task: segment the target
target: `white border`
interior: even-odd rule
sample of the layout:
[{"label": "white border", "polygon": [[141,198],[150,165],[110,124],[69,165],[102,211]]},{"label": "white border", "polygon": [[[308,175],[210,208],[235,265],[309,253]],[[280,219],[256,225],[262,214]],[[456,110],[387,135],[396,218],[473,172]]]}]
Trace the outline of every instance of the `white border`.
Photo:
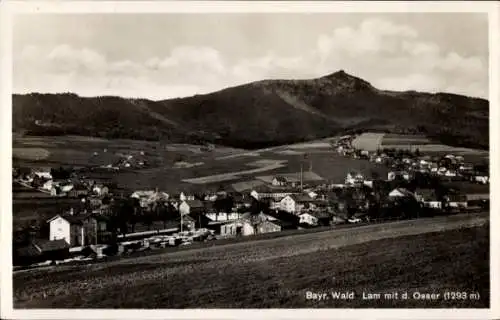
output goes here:
[{"label": "white border", "polygon": [[[498,254],[500,236],[495,231],[499,221],[496,214],[491,214],[491,309],[312,309],[274,309],[260,310],[254,309],[238,310],[234,309],[222,310],[201,309],[183,310],[82,310],[48,309],[12,310],[12,269],[11,256],[12,208],[11,185],[11,138],[12,48],[12,15],[18,13],[40,14],[45,13],[111,13],[217,13],[256,12],[432,12],[489,12],[490,76],[490,140],[491,194],[497,187],[497,178],[500,178],[497,147],[495,143],[500,132],[497,124],[500,119],[498,107],[499,89],[499,21],[500,5],[496,2],[345,2],[303,2],[295,1],[259,2],[193,1],[187,2],[173,1],[163,2],[159,1],[123,2],[102,1],[98,2],[77,1],[55,2],[9,2],[0,2],[1,60],[0,104],[2,113],[1,173],[0,171],[1,194],[0,229],[2,261],[1,266],[1,319],[162,319],[166,318],[185,319],[232,319],[239,318],[276,319],[328,319],[335,317],[347,319],[360,318],[407,319],[492,319],[500,317],[499,301],[500,283],[498,272],[500,266]],[[500,206],[493,196],[491,202],[491,212],[498,213]]]}]

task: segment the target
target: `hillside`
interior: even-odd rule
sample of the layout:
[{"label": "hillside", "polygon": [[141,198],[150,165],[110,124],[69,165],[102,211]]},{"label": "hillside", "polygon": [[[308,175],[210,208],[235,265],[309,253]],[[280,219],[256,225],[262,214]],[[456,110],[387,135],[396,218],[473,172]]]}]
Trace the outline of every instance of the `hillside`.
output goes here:
[{"label": "hillside", "polygon": [[226,89],[209,94],[159,101],[113,97],[84,98],[73,94],[33,94],[13,96],[13,131],[37,135],[62,134],[76,134],[115,138],[159,140],[178,142],[208,141],[238,147],[255,148],[310,140],[354,130],[379,130],[389,132],[399,132],[422,133],[445,144],[487,149],[489,144],[489,104],[486,100],[445,93],[430,94],[411,91],[405,92],[381,91],[365,81],[341,71],[323,77],[309,80],[265,80]]}]

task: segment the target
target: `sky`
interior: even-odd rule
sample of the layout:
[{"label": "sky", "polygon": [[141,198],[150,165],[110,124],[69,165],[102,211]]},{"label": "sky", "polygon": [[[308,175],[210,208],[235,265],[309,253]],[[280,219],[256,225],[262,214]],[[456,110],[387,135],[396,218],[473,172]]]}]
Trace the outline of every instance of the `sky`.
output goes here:
[{"label": "sky", "polygon": [[20,14],[14,17],[13,34],[13,93],[41,92],[46,93],[71,92],[84,96],[114,95],[157,100],[208,93],[228,87],[265,79],[308,79],[322,76],[341,70],[365,80],[380,89],[455,93],[488,98],[488,16],[481,13],[284,13],[167,14]]}]

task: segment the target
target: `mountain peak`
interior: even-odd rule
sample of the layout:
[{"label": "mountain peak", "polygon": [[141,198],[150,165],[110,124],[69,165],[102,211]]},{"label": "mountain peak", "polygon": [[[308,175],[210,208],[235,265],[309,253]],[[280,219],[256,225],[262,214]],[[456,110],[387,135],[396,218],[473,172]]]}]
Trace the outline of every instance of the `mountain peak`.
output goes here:
[{"label": "mountain peak", "polygon": [[348,89],[356,91],[362,89],[374,89],[372,85],[368,82],[360,78],[354,76],[347,73],[342,69],[340,70],[325,76],[318,79],[324,81],[328,81],[338,87],[342,87]]}]

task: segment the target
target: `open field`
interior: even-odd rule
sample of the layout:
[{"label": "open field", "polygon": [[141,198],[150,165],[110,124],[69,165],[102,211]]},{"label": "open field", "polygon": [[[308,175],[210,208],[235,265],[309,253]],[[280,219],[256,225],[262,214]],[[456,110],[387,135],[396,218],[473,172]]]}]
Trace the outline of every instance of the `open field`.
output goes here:
[{"label": "open field", "polygon": [[13,157],[26,160],[43,160],[48,158],[50,154],[51,153],[47,150],[43,148],[29,147],[25,148],[13,148],[12,151]]},{"label": "open field", "polygon": [[371,133],[364,133],[355,138],[353,142],[353,146],[358,149],[370,151],[376,151],[383,148],[392,149],[397,149],[415,151],[417,148],[420,152],[431,153],[452,153],[464,155],[486,155],[489,153],[484,150],[456,147],[435,143],[423,136],[419,135],[406,135],[377,133]]},{"label": "open field", "polygon": [[[92,265],[38,270],[14,274],[14,307],[19,308],[200,308],[207,308],[342,307],[488,307],[489,295],[489,263],[487,259],[489,244],[488,214],[471,214],[432,218],[290,236],[273,239],[234,243],[119,260]],[[397,291],[441,293],[446,290],[479,292],[480,300],[448,301],[390,300],[370,301],[361,299],[362,292],[380,293]],[[305,299],[305,291],[356,291],[355,300],[341,300],[309,301]]]},{"label": "open field", "polygon": [[[154,167],[138,170],[127,170],[114,173],[89,173],[89,175],[105,175],[126,192],[141,189],[153,189],[157,187],[169,193],[194,192],[219,188],[223,181],[235,183],[252,180],[266,170],[266,175],[295,173],[299,172],[301,163],[306,171],[311,163],[313,171],[326,180],[331,180],[336,183],[344,181],[347,171],[352,170],[359,171],[367,175],[373,170],[383,175],[387,174],[386,168],[364,160],[357,160],[338,156],[331,148],[321,148],[301,149],[300,152],[289,154],[278,153],[279,151],[288,150],[288,146],[277,147],[266,151],[260,150],[258,156],[252,155],[242,155],[232,149],[220,148],[226,151],[234,151],[238,156],[221,159],[218,155],[223,154],[217,151],[201,153],[193,153],[188,150],[180,151],[180,145],[175,145],[176,151],[166,151],[161,147],[152,148],[159,143],[146,142],[142,144],[135,141],[128,145],[128,141],[112,141],[101,139],[82,139],[82,143],[78,143],[74,140],[65,141],[64,136],[57,139],[32,137],[29,141],[50,145],[51,157],[43,161],[19,162],[15,160],[14,165],[51,166],[58,166],[65,164],[97,165],[108,163],[105,155],[137,153],[144,150],[147,158],[156,163]],[[271,166],[264,169],[260,168],[263,164],[262,159]],[[204,177],[203,184],[195,184],[191,181],[200,182],[199,177]],[[260,167],[249,168],[251,162]],[[97,157],[92,156],[93,152],[100,153]],[[190,165],[174,165],[177,163],[185,163]],[[307,153],[307,161],[302,155]],[[215,176],[207,180],[206,176]],[[186,146],[187,150],[193,146]],[[102,151],[107,148],[106,154]]]},{"label": "open field", "polygon": [[363,133],[354,139],[352,143],[353,147],[357,149],[371,151],[377,151],[380,147],[382,143],[383,138],[385,134],[383,133]]},{"label": "open field", "polygon": [[[121,155],[137,155],[141,152],[145,152],[144,158],[150,163],[156,166],[171,166],[181,158],[188,162],[198,162],[206,157],[211,158],[218,156],[240,152],[242,150],[225,147],[215,147],[214,151],[206,152],[200,151],[200,146],[184,144],[166,144],[159,142],[127,140],[110,140],[98,138],[75,136],[37,137],[24,137],[14,136],[13,145],[14,155],[21,164],[25,164],[24,159],[29,165],[38,160],[43,160],[44,164],[52,166],[69,165],[85,166],[90,165],[106,165],[119,160]],[[40,158],[43,149],[44,158]]]}]

